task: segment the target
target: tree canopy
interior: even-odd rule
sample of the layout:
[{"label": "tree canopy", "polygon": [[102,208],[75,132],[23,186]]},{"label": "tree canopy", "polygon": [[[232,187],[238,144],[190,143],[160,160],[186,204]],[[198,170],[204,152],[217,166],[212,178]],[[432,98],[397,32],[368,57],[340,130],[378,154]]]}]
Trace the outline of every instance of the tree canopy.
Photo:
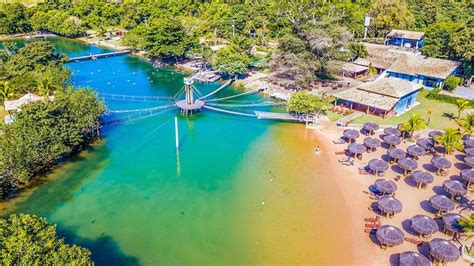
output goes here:
[{"label": "tree canopy", "polygon": [[328,110],[332,106],[333,98],[328,96],[323,96],[312,94],[306,91],[300,91],[295,93],[291,96],[287,106],[289,111],[299,114],[309,114],[322,113]]},{"label": "tree canopy", "polygon": [[90,258],[91,253],[88,249],[74,245],[70,245],[65,243],[64,239],[58,238],[56,231],[56,226],[48,223],[46,219],[37,217],[36,215],[14,214],[5,219],[0,219],[0,261],[2,265],[94,265]]}]

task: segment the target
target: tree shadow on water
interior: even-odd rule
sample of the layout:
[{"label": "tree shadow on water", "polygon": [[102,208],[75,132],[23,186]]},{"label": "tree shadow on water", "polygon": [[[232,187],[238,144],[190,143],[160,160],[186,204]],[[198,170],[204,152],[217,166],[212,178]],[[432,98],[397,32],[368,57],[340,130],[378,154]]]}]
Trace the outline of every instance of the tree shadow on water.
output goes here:
[{"label": "tree shadow on water", "polygon": [[75,230],[61,228],[58,224],[58,236],[64,238],[66,243],[71,244],[75,244],[84,247],[88,248],[92,254],[91,258],[96,265],[128,265],[126,266],[142,265],[137,257],[131,256],[124,253],[117,242],[110,236],[104,234],[104,233],[95,239],[91,239],[79,237],[75,232]]}]

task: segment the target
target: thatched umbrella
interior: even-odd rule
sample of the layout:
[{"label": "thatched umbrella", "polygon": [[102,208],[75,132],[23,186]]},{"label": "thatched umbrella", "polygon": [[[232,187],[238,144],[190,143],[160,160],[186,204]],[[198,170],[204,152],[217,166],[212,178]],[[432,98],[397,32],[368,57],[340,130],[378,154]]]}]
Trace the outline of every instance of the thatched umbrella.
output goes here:
[{"label": "thatched umbrella", "polygon": [[378,159],[373,159],[369,161],[368,166],[371,170],[375,172],[375,173],[377,176],[379,172],[383,172],[387,170],[389,167],[388,163],[382,160]]},{"label": "thatched umbrella", "polygon": [[443,157],[438,156],[434,156],[430,161],[432,165],[436,168],[438,173],[442,170],[447,169],[449,169],[451,166],[452,165],[450,161]]},{"label": "thatched umbrella", "polygon": [[426,152],[427,151],[423,148],[417,145],[412,145],[407,148],[407,153],[412,156],[412,157],[416,159],[417,158],[420,156],[424,155]]},{"label": "thatched umbrella", "polygon": [[370,132],[368,133],[373,134],[374,132],[375,131],[379,129],[381,127],[377,124],[372,122],[368,122],[363,125],[363,129],[367,132]]},{"label": "thatched umbrella", "polygon": [[411,223],[411,226],[413,230],[421,235],[431,235],[439,230],[439,226],[435,220],[425,215],[415,215],[414,217],[410,219]]},{"label": "thatched umbrella", "polygon": [[383,194],[393,194],[397,190],[397,186],[395,182],[387,179],[377,179],[374,184],[374,185],[378,192],[382,193]]},{"label": "thatched umbrella", "polygon": [[400,253],[399,258],[399,265],[402,266],[430,266],[431,264],[429,260],[426,257],[419,253],[411,251],[408,251]]},{"label": "thatched umbrella", "polygon": [[452,199],[456,196],[462,196],[467,194],[467,190],[466,189],[462,183],[456,180],[445,180],[443,183],[443,188],[446,192],[450,194]]},{"label": "thatched umbrella", "polygon": [[429,200],[430,203],[432,207],[438,211],[438,213],[450,211],[454,209],[455,207],[455,205],[453,201],[449,198],[443,195],[433,195]]},{"label": "thatched umbrella", "polygon": [[402,244],[404,240],[405,236],[403,232],[398,228],[391,225],[383,225],[377,229],[376,234],[377,239],[381,244],[382,245],[390,246],[394,246]]},{"label": "thatched umbrella", "polygon": [[404,174],[407,175],[408,171],[412,171],[416,169],[418,167],[418,163],[415,161],[411,159],[407,158],[403,158],[403,159],[398,160],[398,167],[399,167],[404,170]]},{"label": "thatched umbrella", "polygon": [[470,166],[470,167],[474,167],[474,156],[467,156],[464,158],[464,162]]},{"label": "thatched umbrella", "polygon": [[363,144],[371,150],[373,150],[381,146],[381,141],[375,138],[368,137],[363,140]]},{"label": "thatched umbrella", "polygon": [[355,143],[352,143],[348,145],[348,149],[350,153],[354,154],[355,156],[360,154],[361,156],[362,154],[362,153],[366,151],[366,147],[364,145]]},{"label": "thatched umbrella", "polygon": [[401,212],[402,208],[402,203],[398,200],[392,197],[386,196],[388,197],[382,197],[378,200],[377,205],[378,209],[383,212],[386,216],[390,216],[395,214]]},{"label": "thatched umbrella", "polygon": [[466,148],[464,149],[464,153],[469,156],[474,156],[474,147],[470,148]]},{"label": "thatched umbrella", "polygon": [[434,147],[434,141],[432,139],[426,138],[420,138],[422,139],[418,139],[416,142],[417,145],[425,149],[426,150],[428,150]]},{"label": "thatched umbrella", "polygon": [[406,158],[406,152],[401,149],[397,148],[391,148],[387,150],[387,153],[390,158],[396,161],[401,159]]},{"label": "thatched umbrella", "polygon": [[435,238],[429,242],[430,255],[434,257],[435,259],[440,261],[443,262],[453,262],[459,259],[460,255],[460,252],[458,248],[454,245],[446,240],[438,238]]},{"label": "thatched umbrella", "polygon": [[357,130],[351,129],[347,129],[343,132],[343,136],[345,136],[349,141],[350,142],[351,142],[353,138],[354,139],[358,138],[360,134],[359,133]]},{"label": "thatched umbrella", "polygon": [[433,139],[435,139],[435,136],[439,136],[443,135],[443,132],[441,131],[436,130],[429,132],[429,137]]},{"label": "thatched umbrella", "polygon": [[401,136],[401,132],[397,129],[392,127],[388,127],[384,129],[384,133],[388,135],[394,135],[399,137]]},{"label": "thatched umbrella", "polygon": [[419,170],[415,170],[417,171],[413,171],[411,175],[412,175],[413,180],[417,183],[417,187],[423,187],[433,182],[434,181],[434,177],[429,173],[425,171]]},{"label": "thatched umbrella", "polygon": [[465,217],[455,213],[448,213],[444,215],[443,214],[442,219],[444,228],[444,232],[449,235],[450,235],[463,232],[463,228],[459,225],[459,221]]},{"label": "thatched umbrella", "polygon": [[462,179],[466,181],[467,183],[467,187],[469,188],[472,182],[473,184],[474,182],[474,169],[463,169],[460,174]]},{"label": "thatched umbrella", "polygon": [[399,137],[395,135],[391,134],[392,135],[385,135],[383,138],[384,142],[390,145],[390,146],[394,146],[400,144],[400,142],[401,142]]},{"label": "thatched umbrella", "polygon": [[473,148],[474,146],[474,139],[467,139],[465,140],[464,141],[464,147],[467,148]]}]

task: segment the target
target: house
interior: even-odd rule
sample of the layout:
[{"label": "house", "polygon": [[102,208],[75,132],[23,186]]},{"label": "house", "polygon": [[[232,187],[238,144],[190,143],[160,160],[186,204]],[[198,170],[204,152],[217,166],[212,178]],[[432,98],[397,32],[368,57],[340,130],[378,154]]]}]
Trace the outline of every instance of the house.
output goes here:
[{"label": "house", "polygon": [[416,99],[418,92],[422,86],[421,84],[411,82],[407,80],[403,80],[389,77],[384,77],[371,82],[364,83],[350,89],[332,95],[336,98],[335,104],[344,106],[353,110],[361,111],[370,114],[376,115],[384,118],[391,115],[400,115],[416,105]]},{"label": "house", "polygon": [[356,79],[361,76],[364,76],[368,71],[368,67],[359,65],[349,62],[345,62],[342,67],[342,76],[345,77],[350,77]]},{"label": "house", "polygon": [[425,38],[424,39],[425,34],[424,32],[420,32],[400,30],[393,29],[386,37],[385,40],[385,45],[393,45],[402,47],[407,48],[413,48],[417,49],[422,46],[423,46]]},{"label": "house", "polygon": [[424,86],[428,88],[437,88],[442,87],[444,81],[447,77],[458,74],[460,71],[460,63],[455,61],[434,58],[417,55],[411,55],[403,54],[387,69],[387,75],[393,77],[410,81]]},{"label": "house", "polygon": [[408,51],[392,46],[387,46],[379,44],[365,43],[364,42],[364,46],[368,54],[365,58],[358,58],[353,62],[354,64],[366,67],[372,67],[376,69],[378,73],[381,73],[390,67],[401,55],[406,54],[413,54],[413,52]]}]

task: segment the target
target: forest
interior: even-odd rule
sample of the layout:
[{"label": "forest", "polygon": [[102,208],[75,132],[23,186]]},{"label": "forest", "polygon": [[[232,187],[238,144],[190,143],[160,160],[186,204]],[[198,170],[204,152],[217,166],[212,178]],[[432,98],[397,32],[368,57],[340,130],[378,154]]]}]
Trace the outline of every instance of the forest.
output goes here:
[{"label": "forest", "polygon": [[[123,44],[133,48],[146,51],[149,58],[167,60],[178,60],[193,54],[203,54],[213,66],[221,72],[232,75],[245,72],[252,63],[259,59],[253,56],[252,48],[267,49],[276,42],[277,48],[272,54],[269,66],[277,79],[290,79],[302,87],[317,79],[330,78],[340,70],[342,62],[364,54],[363,47],[359,44],[364,33],[363,21],[366,15],[372,17],[368,33],[369,41],[378,42],[393,28],[426,32],[427,40],[421,52],[428,56],[457,60],[463,63],[466,75],[472,75],[474,44],[474,23],[473,18],[474,4],[467,1],[433,0],[372,0],[350,1],[300,0],[291,1],[279,0],[238,1],[234,0],[205,1],[201,0],[148,0],[126,1],[86,0],[82,1],[60,0],[49,0],[29,8],[19,4],[0,4],[0,34],[8,34],[44,30],[68,37],[84,36],[89,28],[99,31],[110,28],[127,30]],[[218,44],[227,44],[224,48],[211,56],[210,46]]]}]

